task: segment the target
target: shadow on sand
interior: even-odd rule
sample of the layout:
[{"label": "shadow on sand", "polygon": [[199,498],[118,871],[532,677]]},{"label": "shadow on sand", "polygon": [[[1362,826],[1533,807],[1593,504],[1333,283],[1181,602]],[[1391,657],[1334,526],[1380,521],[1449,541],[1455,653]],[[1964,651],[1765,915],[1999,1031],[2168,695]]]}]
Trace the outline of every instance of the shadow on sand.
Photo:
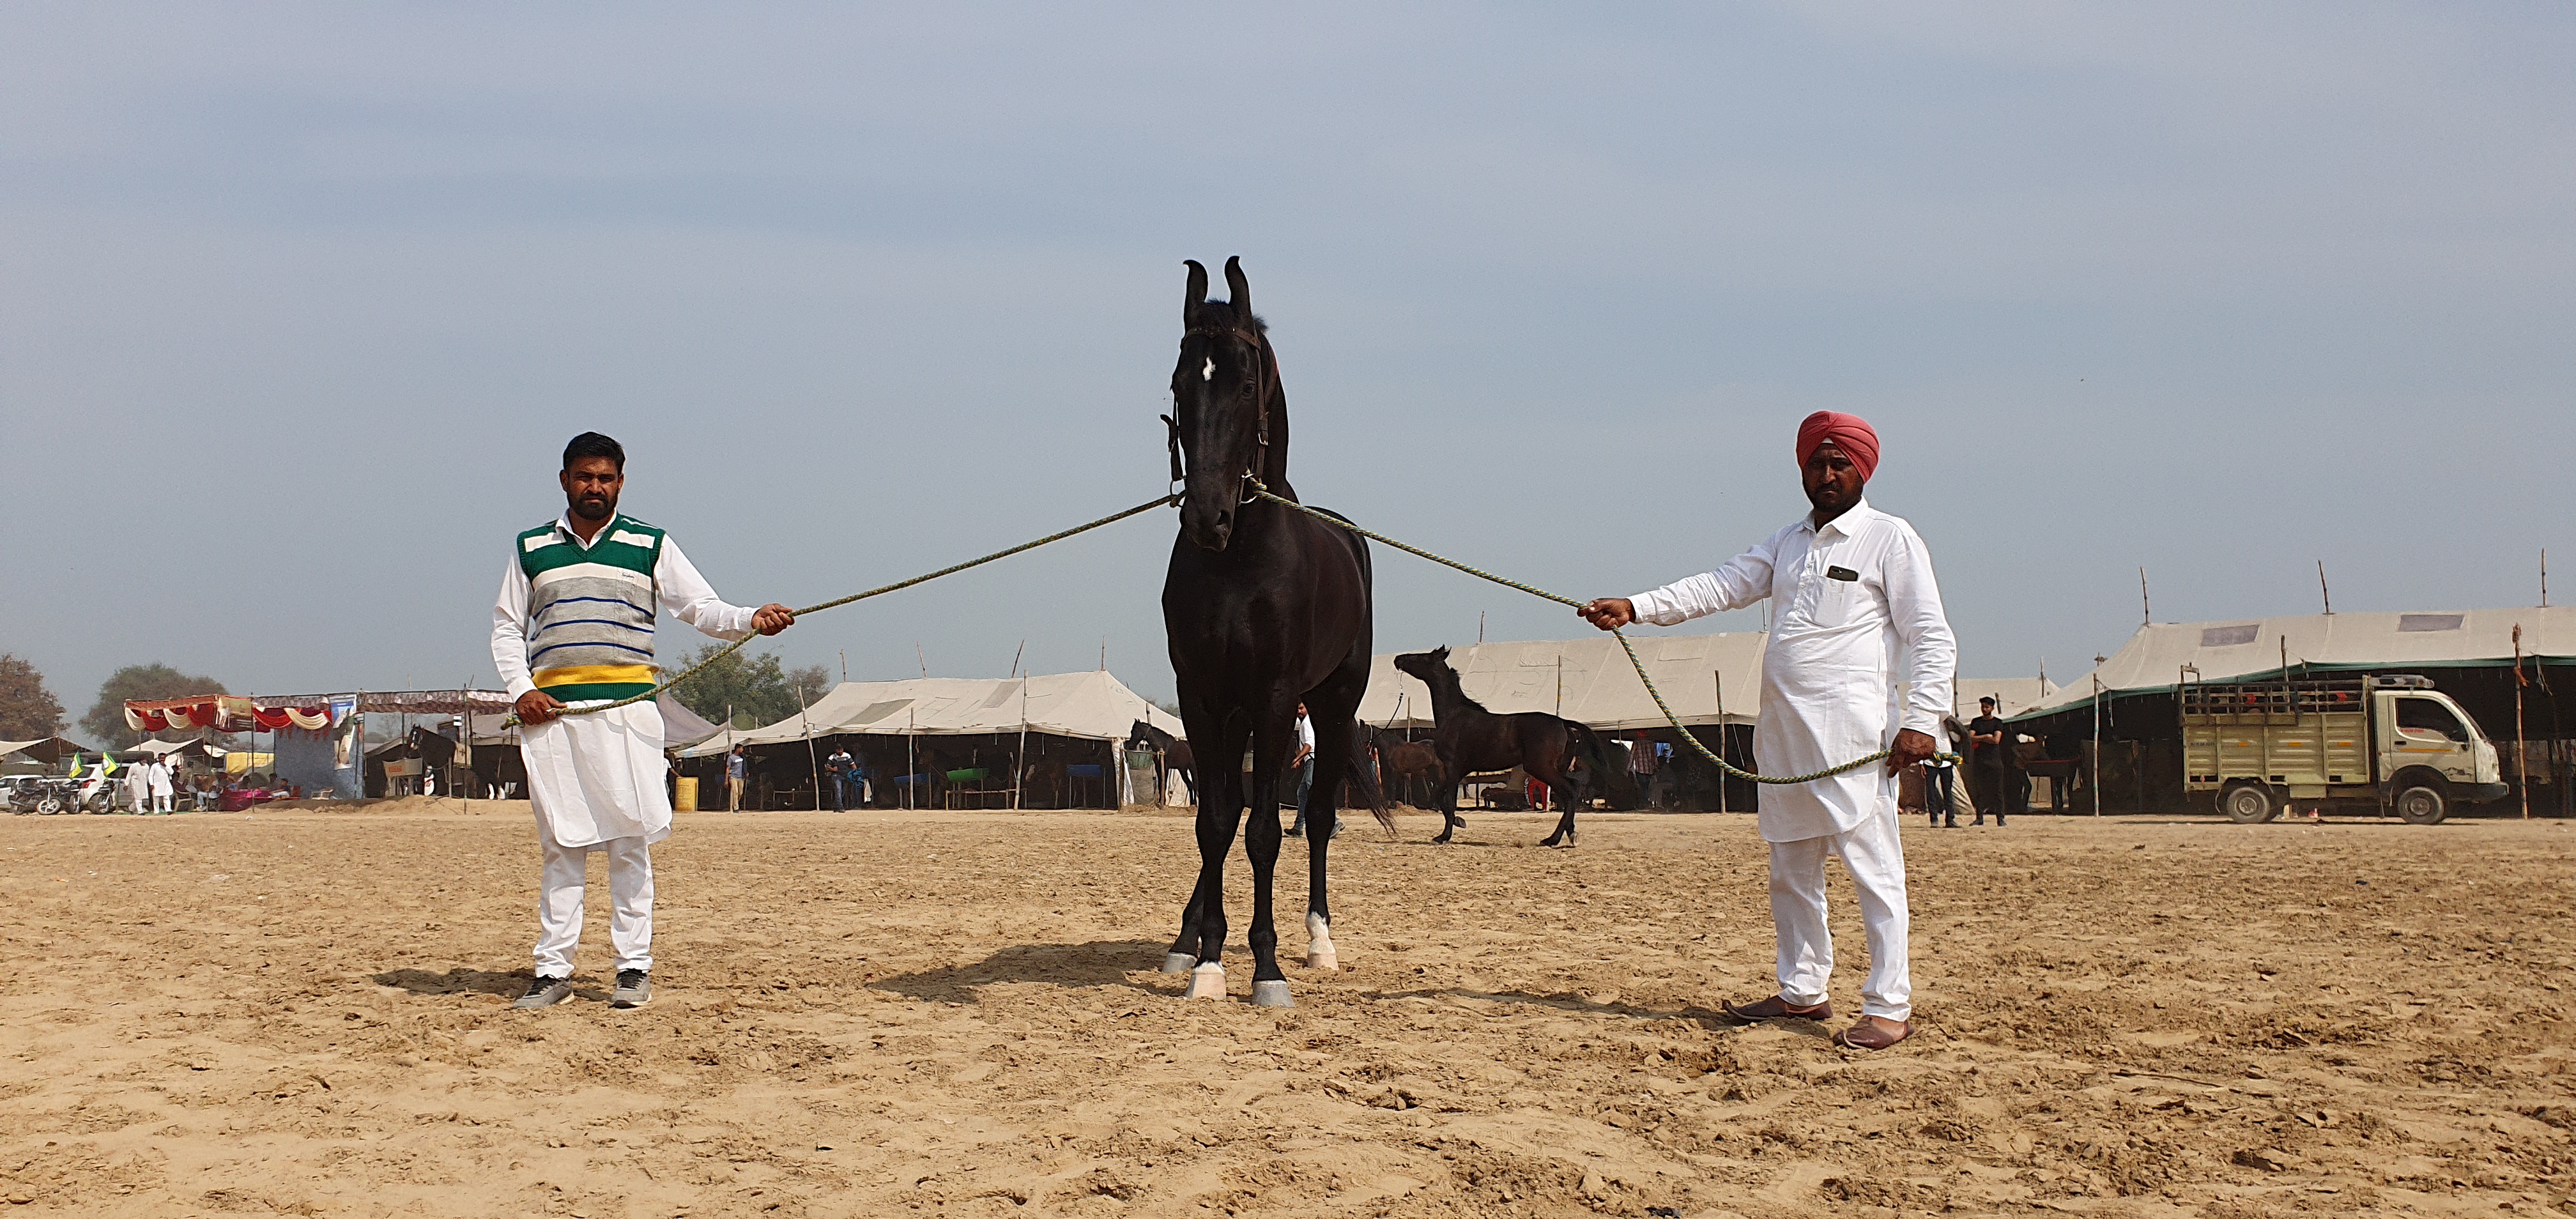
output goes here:
[{"label": "shadow on sand", "polygon": [[397,987],[417,995],[486,994],[515,999],[528,988],[531,976],[527,971],[503,972],[469,969],[453,969],[440,974],[416,969],[396,969],[372,975],[372,981],[379,985]]},{"label": "shadow on sand", "polygon": [[1002,983],[1042,983],[1068,988],[1122,986],[1141,991],[1150,989],[1129,979],[1128,973],[1158,969],[1167,946],[1159,941],[1123,940],[1065,944],[1025,944],[1005,947],[980,961],[965,965],[897,975],[869,982],[867,986],[927,1002],[970,1003],[980,1001],[976,987]]}]

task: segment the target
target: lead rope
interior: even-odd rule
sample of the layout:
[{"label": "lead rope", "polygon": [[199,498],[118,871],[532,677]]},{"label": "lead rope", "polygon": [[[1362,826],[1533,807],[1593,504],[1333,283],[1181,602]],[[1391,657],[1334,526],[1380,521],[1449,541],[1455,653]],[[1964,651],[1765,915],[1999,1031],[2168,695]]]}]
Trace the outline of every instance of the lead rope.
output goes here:
[{"label": "lead rope", "polygon": [[[918,585],[1065,539],[1180,501],[1180,495],[1169,494],[1081,525],[912,578],[791,611],[796,618]],[[648,691],[606,703],[564,708],[558,716],[590,714],[625,706],[653,698],[744,647],[756,634],[738,640]],[[504,728],[520,724],[515,711],[502,723]]]},{"label": "lead rope", "polygon": [[[1843,764],[1797,776],[1765,776],[1739,768],[1709,750],[1696,735],[1684,728],[1651,679],[1634,648],[1623,632],[1614,629],[1611,633],[1617,638],[1649,695],[1667,721],[1698,754],[1731,775],[1760,784],[1795,785],[1848,772],[1890,757],[1893,751],[1887,748]],[[1374,532],[1333,515],[1278,496],[1255,479],[1251,481],[1255,497],[1273,502],[1413,555],[1509,588],[1580,609],[1582,602],[1527,584],[1512,580]],[[1957,754],[1937,753],[1932,757],[1954,763],[1961,760]]]}]

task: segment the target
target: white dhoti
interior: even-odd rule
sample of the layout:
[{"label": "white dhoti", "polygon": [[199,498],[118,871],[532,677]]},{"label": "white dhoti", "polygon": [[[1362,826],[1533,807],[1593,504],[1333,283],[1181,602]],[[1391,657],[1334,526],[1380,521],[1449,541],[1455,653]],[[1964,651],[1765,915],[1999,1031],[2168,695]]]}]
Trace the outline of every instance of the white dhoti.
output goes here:
[{"label": "white dhoti", "polygon": [[618,970],[650,970],[653,886],[649,845],[669,836],[673,814],[664,785],[663,722],[656,706],[648,701],[614,709],[561,718],[521,730],[521,749],[543,857],[538,905],[539,935],[534,954],[535,973],[549,977],[569,977],[584,918],[585,858],[594,849],[607,854],[611,905],[610,933]]}]

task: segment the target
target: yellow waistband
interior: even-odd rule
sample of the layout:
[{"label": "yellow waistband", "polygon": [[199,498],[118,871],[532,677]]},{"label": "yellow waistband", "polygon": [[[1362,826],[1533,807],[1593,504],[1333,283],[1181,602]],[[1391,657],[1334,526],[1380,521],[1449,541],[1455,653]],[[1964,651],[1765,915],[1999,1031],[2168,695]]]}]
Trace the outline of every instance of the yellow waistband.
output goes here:
[{"label": "yellow waistband", "polygon": [[655,680],[655,668],[647,664],[627,665],[591,665],[562,667],[533,671],[532,679],[538,687],[545,687],[578,684],[608,684],[635,683],[652,684]]}]

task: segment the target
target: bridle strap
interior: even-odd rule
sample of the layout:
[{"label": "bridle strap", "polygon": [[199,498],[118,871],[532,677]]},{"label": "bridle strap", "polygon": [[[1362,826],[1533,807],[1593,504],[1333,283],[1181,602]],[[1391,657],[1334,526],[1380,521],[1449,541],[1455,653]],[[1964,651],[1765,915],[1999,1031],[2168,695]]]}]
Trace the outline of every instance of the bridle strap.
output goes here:
[{"label": "bridle strap", "polygon": [[[1185,332],[1184,339],[1201,336],[1222,336],[1235,338],[1255,350],[1258,371],[1255,387],[1256,415],[1256,449],[1246,475],[1249,486],[1258,486],[1267,463],[1270,410],[1277,378],[1276,357],[1265,336],[1240,326],[1194,328]],[[1172,484],[1177,485],[1186,481],[1179,425],[1175,415],[1162,415],[1168,430],[1168,446]],[[1252,503],[1255,496],[1248,494],[1243,503]]]}]

